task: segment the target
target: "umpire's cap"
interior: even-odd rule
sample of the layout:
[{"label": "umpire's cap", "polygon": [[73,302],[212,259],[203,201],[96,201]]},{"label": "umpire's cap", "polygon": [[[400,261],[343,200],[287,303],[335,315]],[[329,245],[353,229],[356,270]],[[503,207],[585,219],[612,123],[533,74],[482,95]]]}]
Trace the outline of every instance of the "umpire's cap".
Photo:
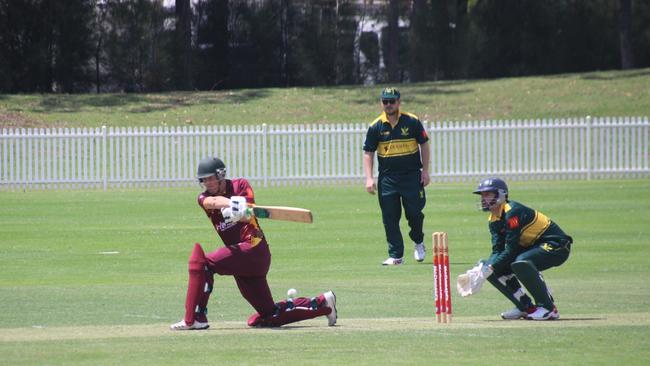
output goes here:
[{"label": "umpire's cap", "polygon": [[399,90],[393,87],[387,87],[382,90],[381,94],[381,98],[384,99],[400,99],[400,94]]}]

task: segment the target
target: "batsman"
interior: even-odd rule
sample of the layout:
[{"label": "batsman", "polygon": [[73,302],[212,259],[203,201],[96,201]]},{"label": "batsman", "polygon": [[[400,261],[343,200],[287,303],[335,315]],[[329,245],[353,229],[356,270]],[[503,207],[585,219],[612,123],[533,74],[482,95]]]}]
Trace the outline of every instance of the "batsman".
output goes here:
[{"label": "batsman", "polygon": [[189,278],[185,306],[185,315],[183,319],[169,327],[173,330],[199,330],[208,328],[207,309],[208,301],[213,289],[215,273],[222,276],[233,276],[241,294],[257,312],[248,318],[248,325],[256,327],[276,327],[290,323],[326,315],[329,325],[334,326],[337,320],[336,298],[333,292],[329,291],[311,298],[301,297],[274,302],[266,277],[271,263],[271,254],[268,244],[256,217],[249,215],[250,211],[248,205],[255,202],[253,190],[246,178],[226,179],[226,167],[219,158],[205,158],[199,162],[197,178],[206,190],[198,195],[198,203],[209,219],[225,245],[207,255],[200,244],[196,243],[189,259]]},{"label": "batsman", "polygon": [[[481,181],[473,193],[481,196],[480,204],[482,211],[489,211],[489,231],[491,235],[492,252],[488,259],[479,261],[478,265],[458,277],[458,292],[464,297],[477,293],[486,279],[515,305],[514,309],[501,313],[503,319],[553,320],[559,318],[559,313],[541,272],[550,268],[560,266],[568,259],[573,241],[559,226],[545,215],[518,202],[509,200],[508,186],[501,178],[488,178]],[[535,301],[522,288],[522,284]]]}]

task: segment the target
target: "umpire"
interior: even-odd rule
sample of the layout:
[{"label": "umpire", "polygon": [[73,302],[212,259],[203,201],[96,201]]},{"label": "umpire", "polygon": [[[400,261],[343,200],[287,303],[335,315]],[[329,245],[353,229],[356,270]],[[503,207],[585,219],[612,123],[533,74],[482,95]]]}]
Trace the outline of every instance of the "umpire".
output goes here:
[{"label": "umpire", "polygon": [[[396,88],[388,87],[381,91],[382,114],[372,122],[368,129],[363,148],[364,152],[363,165],[366,182],[365,186],[368,193],[373,194],[377,191],[388,245],[389,258],[384,261],[382,265],[399,265],[403,263],[404,243],[399,225],[402,205],[410,228],[409,237],[414,243],[414,257],[419,263],[424,260],[425,254],[423,226],[424,216],[422,211],[426,202],[424,187],[429,184],[429,159],[430,153],[427,133],[417,116],[413,114],[400,111],[400,93]],[[377,152],[378,170],[379,174],[376,185],[373,176],[374,153]]]}]

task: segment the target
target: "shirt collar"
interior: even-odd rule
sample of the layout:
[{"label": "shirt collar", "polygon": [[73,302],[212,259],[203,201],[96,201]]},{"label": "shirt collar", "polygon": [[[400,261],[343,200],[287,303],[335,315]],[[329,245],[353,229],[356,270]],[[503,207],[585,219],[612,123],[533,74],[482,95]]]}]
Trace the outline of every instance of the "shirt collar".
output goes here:
[{"label": "shirt collar", "polygon": [[[380,120],[384,123],[389,123],[389,121],[385,111],[379,116]],[[399,123],[399,120],[402,114],[401,111],[398,110],[397,113],[398,115],[397,120]]]},{"label": "shirt collar", "polygon": [[511,209],[507,202],[503,202],[505,203],[502,203],[499,209],[499,214],[497,215],[490,213],[489,220],[490,222],[494,222],[500,220],[503,214]]}]

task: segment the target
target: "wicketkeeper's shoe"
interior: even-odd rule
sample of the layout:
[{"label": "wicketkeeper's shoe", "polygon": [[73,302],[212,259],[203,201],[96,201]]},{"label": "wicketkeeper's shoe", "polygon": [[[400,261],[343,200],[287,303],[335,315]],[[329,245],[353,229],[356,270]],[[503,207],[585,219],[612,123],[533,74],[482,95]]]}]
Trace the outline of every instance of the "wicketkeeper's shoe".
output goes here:
[{"label": "wicketkeeper's shoe", "polygon": [[528,314],[528,315],[527,319],[532,320],[554,320],[559,319],[559,313],[555,305],[552,310],[549,310],[543,307],[537,307],[535,312]]},{"label": "wicketkeeper's shoe", "polygon": [[201,330],[209,328],[209,323],[207,322],[200,322],[195,320],[193,324],[191,325],[187,325],[184,319],[174,324],[170,325],[170,329],[173,330]]},{"label": "wicketkeeper's shoe", "polygon": [[501,317],[505,320],[509,320],[526,319],[528,316],[536,311],[536,307],[532,307],[527,311],[523,311],[515,307],[515,308],[512,309],[508,311],[501,313]]},{"label": "wicketkeeper's shoe", "polygon": [[403,263],[403,259],[401,258],[394,258],[390,257],[381,264],[385,266],[394,265],[400,265]]},{"label": "wicketkeeper's shoe", "polygon": [[327,315],[328,321],[328,326],[333,326],[336,324],[337,320],[336,297],[333,291],[329,291],[323,294],[323,295],[325,299],[326,303],[325,305],[330,308],[331,308],[331,312]]},{"label": "wicketkeeper's shoe", "polygon": [[419,244],[416,243],[414,247],[414,259],[419,262],[422,262],[425,258],[426,251],[423,243],[419,243]]}]

